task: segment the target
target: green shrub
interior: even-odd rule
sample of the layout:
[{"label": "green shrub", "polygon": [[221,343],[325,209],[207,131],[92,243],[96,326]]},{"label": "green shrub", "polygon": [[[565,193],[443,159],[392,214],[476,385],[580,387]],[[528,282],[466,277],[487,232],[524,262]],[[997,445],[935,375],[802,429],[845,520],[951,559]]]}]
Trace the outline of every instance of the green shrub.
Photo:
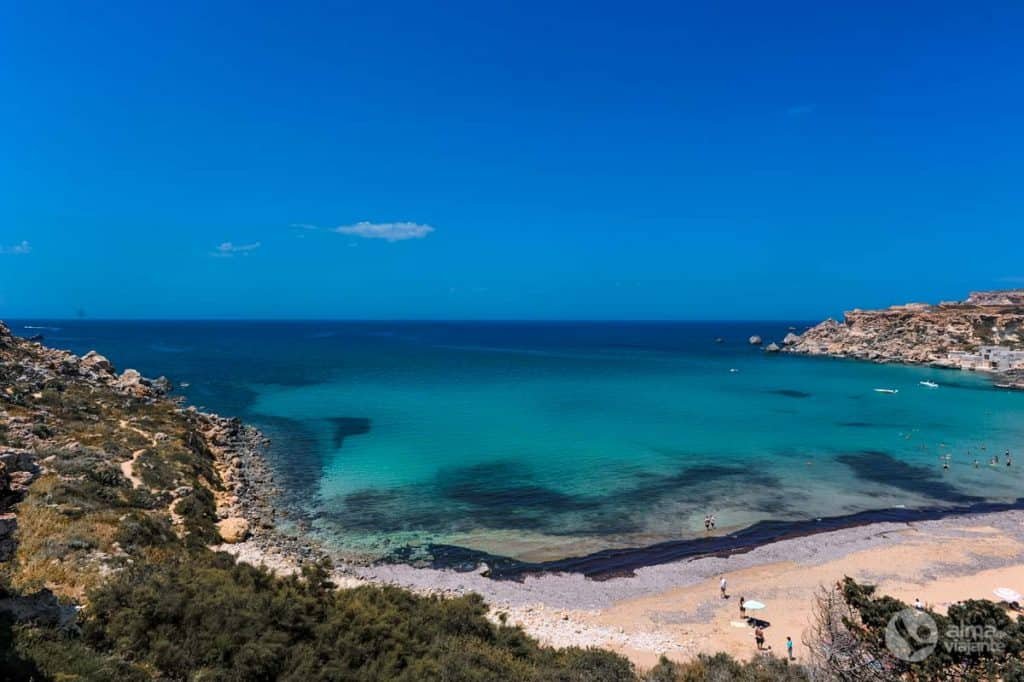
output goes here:
[{"label": "green shrub", "polygon": [[36,451],[38,459],[53,457],[51,466],[56,472],[65,477],[88,477],[97,482],[110,486],[124,485],[128,483],[123,477],[114,463],[116,456],[98,448],[85,448],[70,450],[55,448],[41,448]]},{"label": "green shrub", "polygon": [[216,525],[217,518],[215,502],[212,492],[198,485],[191,494],[178,500],[174,508],[176,513],[182,517],[187,533],[186,538],[190,545],[200,547],[219,542],[219,535]]},{"label": "green shrub", "polygon": [[131,553],[147,547],[159,547],[173,542],[176,538],[169,523],[165,518],[139,512],[131,512],[124,517],[119,524],[115,539],[122,548]]},{"label": "green shrub", "polygon": [[702,654],[693,660],[685,663],[675,663],[663,657],[656,666],[645,675],[645,682],[805,682],[810,679],[806,670],[800,666],[770,655],[759,656],[747,661],[738,661],[726,653],[719,653],[712,656]]},{"label": "green shrub", "polygon": [[9,617],[0,615],[0,682],[9,682],[34,679],[42,679],[42,673],[30,658],[25,657],[17,648],[15,627]]},{"label": "green shrub", "polygon": [[227,555],[198,550],[181,559],[127,569],[92,593],[82,641],[100,654],[148,666],[171,679],[238,680],[545,680],[636,680],[632,667],[627,660],[607,651],[544,649],[517,629],[492,624],[484,617],[486,606],[478,595],[452,599],[420,597],[398,588],[365,587],[336,591],[327,578],[326,566],[310,567],[302,577],[275,578],[264,570],[235,562]]},{"label": "green shrub", "polygon": [[179,476],[176,468],[166,457],[152,449],[148,449],[135,459],[134,468],[135,475],[139,477],[147,487],[162,490],[173,489],[179,485]]},{"label": "green shrub", "polygon": [[85,642],[69,633],[64,633],[51,628],[13,625],[0,619],[0,681],[69,681],[116,680],[120,682],[142,682],[152,680],[151,676],[142,669],[123,660],[119,657],[107,655],[92,648]]},{"label": "green shrub", "polygon": [[51,437],[53,435],[53,431],[46,424],[40,423],[36,423],[31,427],[31,431],[37,438],[44,439]]}]

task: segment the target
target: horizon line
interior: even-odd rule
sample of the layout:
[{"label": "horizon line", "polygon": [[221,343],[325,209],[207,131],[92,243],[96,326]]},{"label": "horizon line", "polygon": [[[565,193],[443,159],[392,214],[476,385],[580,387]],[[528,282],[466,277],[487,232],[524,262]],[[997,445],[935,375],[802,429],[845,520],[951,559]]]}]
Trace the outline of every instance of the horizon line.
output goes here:
[{"label": "horizon line", "polygon": [[0,323],[15,322],[43,322],[66,323],[107,322],[287,322],[346,323],[502,323],[617,323],[628,322],[632,323],[707,322],[751,322],[774,323],[815,322],[813,318],[324,318],[224,317],[193,317],[142,318],[102,317],[76,318],[44,317],[0,317]]}]

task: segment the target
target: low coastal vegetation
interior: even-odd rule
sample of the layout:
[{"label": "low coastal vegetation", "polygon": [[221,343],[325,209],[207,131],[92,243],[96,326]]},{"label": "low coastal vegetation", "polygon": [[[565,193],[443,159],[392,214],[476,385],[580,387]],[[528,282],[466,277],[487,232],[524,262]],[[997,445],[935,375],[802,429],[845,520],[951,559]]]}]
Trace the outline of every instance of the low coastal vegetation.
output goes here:
[{"label": "low coastal vegetation", "polygon": [[419,597],[398,588],[366,587],[338,590],[330,583],[328,565],[309,565],[300,576],[277,578],[262,569],[234,561],[228,554],[186,549],[169,561],[139,564],[122,571],[87,596],[89,606],[75,634],[22,626],[14,628],[13,650],[8,649],[8,665],[20,665],[23,673],[51,679],[187,680],[496,680],[635,680],[629,661],[606,651],[543,648],[516,628],[493,624],[484,617],[486,607],[477,596],[449,599]]},{"label": "low coastal vegetation", "polygon": [[0,680],[205,680],[430,680],[645,681],[649,682],[931,679],[1023,679],[1024,624],[989,602],[970,602],[951,608],[949,618],[997,626],[1006,637],[998,654],[946,652],[920,664],[904,664],[884,651],[884,625],[903,605],[849,580],[821,597],[816,635],[804,644],[814,657],[810,668],[765,654],[743,663],[721,653],[680,663],[663,659],[652,670],[638,671],[626,658],[606,650],[544,647],[517,627],[492,621],[480,596],[449,598],[421,596],[394,587],[335,588],[327,562],[307,564],[297,576],[281,577],[210,548],[226,538],[224,520],[234,520],[232,536],[245,532],[244,519],[225,518],[238,512],[238,476],[228,444],[239,425],[183,407],[166,396],[163,382],[149,382],[128,370],[118,376],[103,356],[78,357],[15,338],[0,324]]}]

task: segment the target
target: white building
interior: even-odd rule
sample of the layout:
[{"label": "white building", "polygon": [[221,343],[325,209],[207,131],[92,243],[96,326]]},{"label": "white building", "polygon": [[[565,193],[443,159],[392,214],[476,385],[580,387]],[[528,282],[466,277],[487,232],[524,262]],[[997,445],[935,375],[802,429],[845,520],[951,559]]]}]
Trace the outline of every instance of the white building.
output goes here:
[{"label": "white building", "polygon": [[983,346],[975,353],[960,351],[950,352],[947,357],[953,361],[962,369],[1002,372],[1017,369],[1024,370],[1024,350],[1014,350],[1000,346]]}]

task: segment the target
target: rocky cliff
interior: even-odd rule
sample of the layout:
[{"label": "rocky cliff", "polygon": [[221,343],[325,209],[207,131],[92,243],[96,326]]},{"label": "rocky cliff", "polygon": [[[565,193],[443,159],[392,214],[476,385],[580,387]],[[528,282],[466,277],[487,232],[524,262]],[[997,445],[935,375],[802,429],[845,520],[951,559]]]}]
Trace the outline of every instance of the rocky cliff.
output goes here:
[{"label": "rocky cliff", "polygon": [[107,574],[139,561],[165,555],[173,547],[202,546],[241,539],[251,530],[270,525],[269,510],[258,516],[261,507],[248,502],[254,485],[244,459],[251,458],[258,434],[236,421],[186,408],[166,395],[171,386],[166,379],[149,380],[130,368],[118,373],[110,361],[93,351],[81,357],[15,336],[0,322],[0,598],[5,583],[24,594],[43,589],[66,599],[80,599]]},{"label": "rocky cliff", "polygon": [[881,362],[917,363],[959,368],[959,361],[950,357],[950,353],[974,352],[983,346],[998,346],[1015,350],[1024,350],[1024,290],[972,292],[966,301],[940,303],[936,305],[917,303],[897,305],[881,310],[853,310],[846,313],[842,322],[830,319],[817,325],[801,335],[787,338],[787,351],[795,353],[855,358]]}]

